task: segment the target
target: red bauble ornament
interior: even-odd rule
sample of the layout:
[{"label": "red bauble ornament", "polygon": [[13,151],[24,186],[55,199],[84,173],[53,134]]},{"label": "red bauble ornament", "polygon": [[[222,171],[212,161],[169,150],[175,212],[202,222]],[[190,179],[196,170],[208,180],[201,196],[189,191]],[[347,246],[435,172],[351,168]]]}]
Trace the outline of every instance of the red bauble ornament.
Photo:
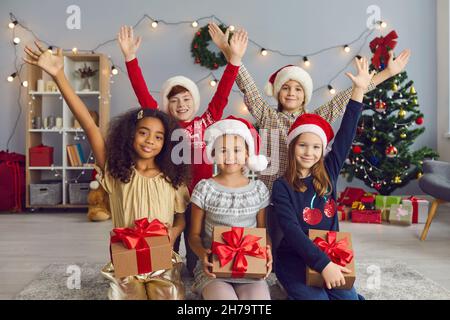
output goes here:
[{"label": "red bauble ornament", "polygon": [[421,125],[422,125],[424,120],[423,121],[423,117],[420,117],[415,120],[416,124]]},{"label": "red bauble ornament", "polygon": [[374,183],[374,188],[379,191],[381,188],[381,184],[380,183],[376,183],[375,185]]},{"label": "red bauble ornament", "polygon": [[194,47],[196,50],[198,48],[198,44],[195,44]]},{"label": "red bauble ornament", "polygon": [[319,209],[306,207],[303,211],[303,219],[307,224],[312,225],[316,225],[320,223],[322,219],[322,213]]},{"label": "red bauble ornament", "polygon": [[195,61],[196,64],[199,64],[200,62],[199,58],[198,60],[197,58]]},{"label": "red bauble ornament", "polygon": [[198,36],[202,35],[201,34],[199,30],[196,34]]},{"label": "red bauble ornament", "polygon": [[385,153],[388,158],[393,158],[397,156],[398,152],[397,148],[391,145],[392,146],[387,147]]},{"label": "red bauble ornament", "polygon": [[216,70],[218,68],[218,64],[216,63],[215,62],[213,66]]},{"label": "red bauble ornament", "polygon": [[378,100],[376,103],[376,108],[375,108],[377,112],[382,112],[386,110],[386,103],[381,100]]},{"label": "red bauble ornament", "polygon": [[353,145],[352,150],[354,154],[359,154],[363,151],[362,150],[360,146],[354,146]]}]

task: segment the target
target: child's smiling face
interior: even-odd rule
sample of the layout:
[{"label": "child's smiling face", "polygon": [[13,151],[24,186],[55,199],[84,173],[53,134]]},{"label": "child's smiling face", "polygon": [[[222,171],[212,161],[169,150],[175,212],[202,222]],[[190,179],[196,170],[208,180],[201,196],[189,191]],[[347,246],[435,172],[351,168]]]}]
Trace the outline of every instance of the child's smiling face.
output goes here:
[{"label": "child's smiling face", "polygon": [[304,103],[305,96],[303,88],[300,83],[294,80],[290,80],[285,82],[281,88],[278,95],[278,99],[284,111],[294,112],[301,108]]},{"label": "child's smiling face", "polygon": [[194,117],[194,101],[192,96],[189,91],[184,91],[173,96],[169,99],[168,106],[169,113],[175,118],[179,121],[191,121]]},{"label": "child's smiling face", "polygon": [[299,135],[299,136],[295,142],[295,156],[297,163],[301,169],[305,169],[309,170],[319,161],[322,156],[323,148],[322,141],[318,135],[308,132],[306,132]]},{"label": "child's smiling face", "polygon": [[140,159],[150,159],[157,156],[161,151],[164,144],[164,139],[165,129],[163,124],[161,120],[157,118],[149,117],[145,117],[137,122],[133,145],[134,150]]},{"label": "child's smiling face", "polygon": [[214,146],[214,158],[217,164],[220,171],[224,173],[230,173],[241,172],[246,163],[248,156],[247,148],[245,141],[241,136],[235,135],[224,135],[216,139]]}]

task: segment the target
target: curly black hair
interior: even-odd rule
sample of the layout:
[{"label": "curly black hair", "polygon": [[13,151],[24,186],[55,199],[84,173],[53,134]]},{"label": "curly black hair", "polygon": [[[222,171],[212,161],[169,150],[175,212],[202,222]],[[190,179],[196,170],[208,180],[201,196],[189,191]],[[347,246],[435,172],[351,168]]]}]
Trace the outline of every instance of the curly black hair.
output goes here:
[{"label": "curly black hair", "polygon": [[[164,138],[164,144],[160,153],[155,157],[155,162],[163,174],[165,178],[174,188],[178,188],[183,183],[188,185],[190,180],[190,171],[189,165],[184,163],[177,165],[172,161],[171,156],[172,150],[178,142],[176,141],[171,141],[173,131],[180,128],[178,124],[174,118],[156,109],[133,109],[114,118],[110,124],[106,141],[106,160],[108,173],[114,178],[119,180],[124,183],[130,182],[131,177],[135,163],[136,153],[133,147],[134,138],[136,133],[137,124],[140,119],[144,117],[151,117],[159,119],[162,123],[165,129]],[[184,138],[183,141],[188,141]]]}]

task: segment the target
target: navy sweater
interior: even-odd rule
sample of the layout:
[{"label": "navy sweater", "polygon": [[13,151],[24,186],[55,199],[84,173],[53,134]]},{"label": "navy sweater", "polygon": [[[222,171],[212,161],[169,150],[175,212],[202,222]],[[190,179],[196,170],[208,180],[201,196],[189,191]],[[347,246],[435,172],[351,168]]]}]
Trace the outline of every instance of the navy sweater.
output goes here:
[{"label": "navy sweater", "polygon": [[[339,231],[338,218],[336,211],[336,182],[354,139],[363,104],[350,99],[346,108],[340,128],[335,137],[332,149],[325,157],[325,167],[332,184],[332,193],[327,199],[316,195],[313,185],[313,178],[310,176],[302,179],[308,189],[304,192],[296,192],[282,176],[273,183],[272,198],[274,210],[284,235],[277,252],[279,260],[289,259],[289,265],[293,266],[299,263],[305,264],[320,273],[331,260],[308,237],[308,230],[311,229]],[[315,218],[306,223],[303,210],[308,207],[321,210],[320,213],[316,210]],[[323,209],[328,209],[326,215]]]}]

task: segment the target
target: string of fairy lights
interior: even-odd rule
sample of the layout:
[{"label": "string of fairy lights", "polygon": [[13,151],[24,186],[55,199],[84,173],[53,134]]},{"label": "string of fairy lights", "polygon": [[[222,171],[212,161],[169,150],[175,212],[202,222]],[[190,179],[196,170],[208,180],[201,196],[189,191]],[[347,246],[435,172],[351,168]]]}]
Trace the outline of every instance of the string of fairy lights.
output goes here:
[{"label": "string of fairy lights", "polygon": [[[350,55],[350,57],[343,67],[334,74],[327,83],[316,88],[314,92],[325,89],[327,89],[330,95],[336,94],[336,90],[332,83],[347,69],[352,62],[354,57],[359,57],[369,38],[376,30],[382,32],[387,26],[386,21],[376,21],[372,29],[366,28],[356,38],[348,42],[328,47],[309,53],[287,53],[281,50],[267,47],[250,38],[248,42],[258,48],[258,52],[263,58],[272,55],[276,55],[288,58],[298,58],[298,65],[302,65],[306,69],[311,68],[315,57],[327,51],[338,50]],[[28,81],[23,79],[21,75],[25,62],[18,63],[18,47],[23,41],[17,33],[18,27],[29,33],[34,39],[45,45],[51,50],[56,47],[61,47],[51,43],[39,37],[32,29],[28,27],[12,13],[10,13],[10,20],[7,27],[11,30],[11,42],[14,48],[14,55],[15,55],[13,72],[5,78],[9,83],[13,83],[17,79],[20,84],[17,102],[19,113],[15,122],[12,132],[7,141],[7,149],[9,149],[10,142],[15,133],[19,121],[22,113],[22,105],[20,99],[22,93],[22,89],[28,88]],[[156,30],[162,26],[178,26],[182,25],[187,26],[193,29],[197,29],[202,21],[215,22],[228,26],[231,32],[235,31],[235,26],[227,24],[215,15],[206,16],[193,20],[184,20],[174,22],[144,14],[133,26],[134,30],[142,24],[148,22],[148,28]],[[93,49],[81,49],[77,47],[67,48],[61,48],[64,52],[81,53],[100,53],[99,50],[112,43],[116,42],[116,38],[112,38],[99,43]],[[207,80],[211,87],[216,87],[219,78],[214,72],[210,72],[194,82],[199,84]],[[125,73],[121,67],[114,63],[110,55],[107,55],[111,65],[111,70],[110,77]],[[85,173],[84,169],[73,181],[77,182]],[[354,47],[363,38],[363,43],[357,48]],[[232,91],[241,95],[241,91],[233,89]],[[153,93],[159,93],[159,90],[148,90]],[[87,159],[93,160],[92,152]],[[59,172],[55,169],[55,175],[60,176]],[[349,54],[353,51],[357,52],[354,56]],[[85,140],[86,137],[82,134],[81,139]],[[111,79],[111,83],[115,82]]]}]

